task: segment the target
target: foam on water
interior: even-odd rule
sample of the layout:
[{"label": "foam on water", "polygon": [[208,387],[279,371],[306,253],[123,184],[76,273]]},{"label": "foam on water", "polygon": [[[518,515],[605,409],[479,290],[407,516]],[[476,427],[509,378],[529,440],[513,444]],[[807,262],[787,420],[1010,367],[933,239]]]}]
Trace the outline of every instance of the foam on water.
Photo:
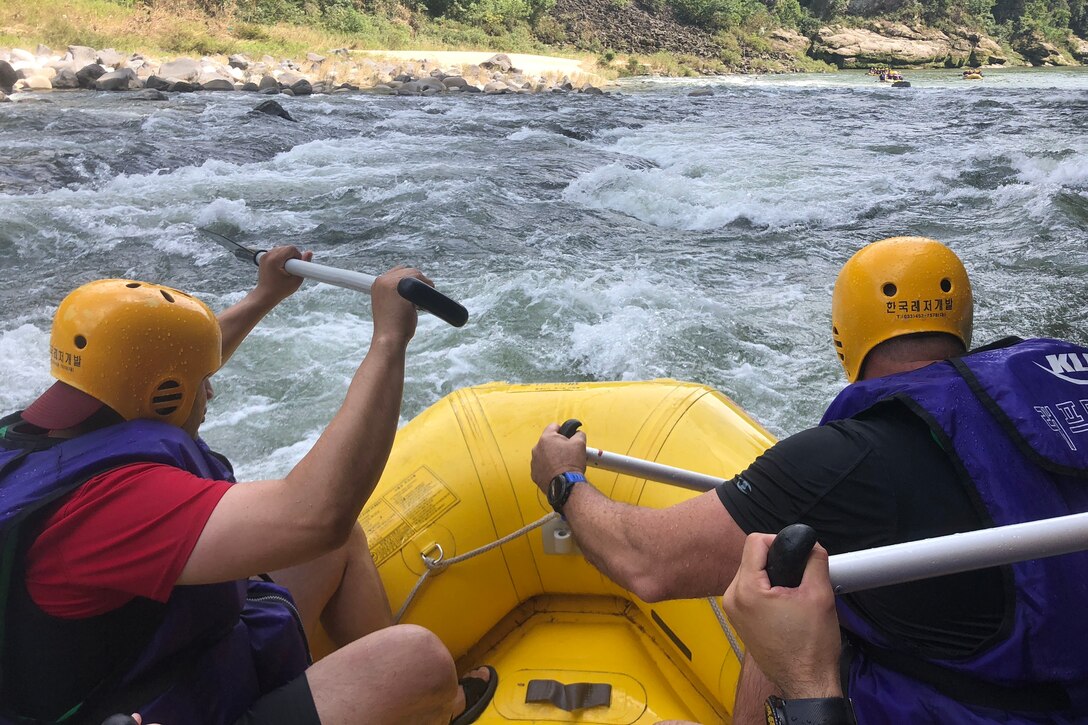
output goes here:
[{"label": "foam on water", "polygon": [[7,413],[26,406],[35,396],[49,387],[53,381],[49,374],[48,362],[49,348],[49,330],[25,322],[11,329],[0,330],[0,368],[4,371],[3,382],[0,386],[0,409]]},{"label": "foam on water", "polygon": [[[0,144],[17,151],[0,172],[0,300],[7,314],[0,324],[0,405],[13,410],[51,382],[45,360],[51,311],[72,286],[104,275],[152,279],[196,293],[217,310],[239,300],[257,273],[196,231],[208,225],[257,249],[288,242],[316,250],[317,261],[376,274],[398,262],[418,266],[471,311],[470,324],[458,330],[424,314],[408,358],[402,423],[454,389],[494,381],[533,382],[669,377],[703,382],[725,392],[779,436],[812,424],[841,385],[841,372],[830,345],[828,301],[835,271],[864,242],[905,232],[939,237],[965,257],[978,299],[976,341],[1011,333],[1065,336],[1086,341],[1088,284],[1082,227],[1088,220],[1088,121],[1081,109],[1088,73],[1057,72],[988,74],[983,84],[968,87],[951,72],[918,73],[913,89],[888,89],[859,74],[631,82],[618,97],[532,96],[417,98],[354,96],[282,100],[298,124],[247,115],[254,101],[240,95],[195,94],[162,104],[133,105],[105,94],[56,96],[50,108],[8,103],[0,112]],[[353,293],[309,282],[263,321],[219,375],[204,431],[211,443],[236,459],[241,478],[281,477],[307,451],[339,405],[370,339],[369,302]],[[81,144],[88,130],[109,128],[126,143]],[[693,85],[712,85],[713,97],[688,97]]]}]

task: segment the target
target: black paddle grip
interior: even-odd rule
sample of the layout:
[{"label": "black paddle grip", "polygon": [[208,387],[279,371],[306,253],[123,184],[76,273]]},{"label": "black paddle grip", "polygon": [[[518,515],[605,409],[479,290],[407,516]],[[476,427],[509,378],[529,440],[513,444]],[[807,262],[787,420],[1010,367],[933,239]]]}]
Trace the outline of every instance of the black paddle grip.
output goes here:
[{"label": "black paddle grip", "polygon": [[769,550],[766,569],[771,585],[795,588],[800,585],[809,555],[817,540],[817,535],[813,528],[805,524],[798,523],[787,526],[778,533]]},{"label": "black paddle grip", "polygon": [[565,437],[570,438],[577,432],[582,423],[576,419],[568,419],[559,427],[559,433]]},{"label": "black paddle grip", "polygon": [[397,291],[402,297],[455,327],[461,327],[468,321],[468,312],[466,308],[422,281],[412,277],[404,277],[398,282]]},{"label": "black paddle grip", "polygon": [[103,721],[101,725],[136,725],[136,720],[129,715],[119,714],[115,714]]}]

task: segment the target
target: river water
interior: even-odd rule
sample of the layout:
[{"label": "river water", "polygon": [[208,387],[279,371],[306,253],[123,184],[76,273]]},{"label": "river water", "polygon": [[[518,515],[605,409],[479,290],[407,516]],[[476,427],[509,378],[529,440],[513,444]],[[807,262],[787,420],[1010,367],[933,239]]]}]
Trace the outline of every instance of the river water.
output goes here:
[{"label": "river water", "polygon": [[[497,380],[524,382],[673,378],[703,382],[728,394],[779,437],[811,425],[844,382],[830,343],[830,289],[838,268],[863,243],[895,234],[925,234],[945,241],[964,258],[976,289],[976,343],[1007,334],[1088,339],[1088,69],[987,71],[984,82],[961,81],[955,71],[913,72],[911,89],[891,89],[860,73],[625,82],[613,96],[391,97],[352,95],[278,99],[299,122],[248,115],[258,98],[243,94],[180,94],[163,103],[135,103],[122,94],[54,93],[0,105],[0,362],[0,409],[15,410],[48,385],[48,329],[56,303],[77,284],[110,275],[157,281],[197,294],[217,310],[239,300],[256,273],[196,231],[206,224],[257,248],[290,242],[315,251],[317,261],[374,273],[400,262],[420,267],[472,312],[470,323],[459,331],[425,315],[411,346],[402,423],[456,388]],[[217,378],[204,437],[237,461],[240,479],[282,475],[307,450],[336,409],[370,336],[367,298],[311,282],[267,318]],[[688,95],[707,86],[713,96]]]}]

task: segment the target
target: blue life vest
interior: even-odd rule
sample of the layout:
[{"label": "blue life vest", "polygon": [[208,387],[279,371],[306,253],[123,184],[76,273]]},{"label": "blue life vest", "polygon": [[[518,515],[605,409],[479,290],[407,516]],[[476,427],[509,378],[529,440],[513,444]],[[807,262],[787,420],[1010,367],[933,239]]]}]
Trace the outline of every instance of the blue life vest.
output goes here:
[{"label": "blue life vest", "polygon": [[[998,526],[1088,511],[1088,349],[1057,340],[1036,339],[933,364],[914,371],[855,383],[846,388],[827,409],[822,423],[854,416],[884,400],[898,399],[925,420],[974,492],[982,521]],[[917,661],[921,668],[908,667],[912,654],[887,656],[898,649],[885,633],[850,607],[847,596],[838,602],[839,620],[848,637],[859,645],[850,665],[848,687],[860,723],[1088,723],[1088,552],[1077,553],[1017,563],[1003,569],[1011,592],[1000,633],[967,658]]]},{"label": "blue life vest", "polygon": [[[91,712],[141,712],[145,722],[161,722],[170,725],[211,725],[233,723],[258,697],[289,682],[304,671],[308,663],[307,645],[288,591],[271,583],[241,580],[219,584],[175,587],[145,640],[130,648],[118,646],[118,651],[131,653],[89,693],[83,706],[70,716],[73,722],[88,718]],[[26,522],[97,474],[128,464],[146,462],[171,465],[207,479],[234,481],[229,464],[177,427],[154,421],[138,420],[111,426],[68,440],[44,439],[27,444],[27,435],[0,441],[0,542],[4,555],[0,578],[0,592],[10,593],[9,605],[19,591],[25,592],[20,557],[29,547]],[[11,643],[20,627],[40,628],[57,640],[53,628],[94,625],[95,620],[61,620],[40,612],[25,593],[21,605],[27,621],[13,621],[12,607],[5,608],[1,631]],[[0,713],[0,725],[29,722],[10,710],[10,697]]]}]

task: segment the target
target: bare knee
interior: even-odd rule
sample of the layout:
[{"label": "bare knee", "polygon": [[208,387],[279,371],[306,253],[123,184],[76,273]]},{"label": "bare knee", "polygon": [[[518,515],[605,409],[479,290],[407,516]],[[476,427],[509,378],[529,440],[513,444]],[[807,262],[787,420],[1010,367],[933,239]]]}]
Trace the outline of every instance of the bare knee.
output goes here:
[{"label": "bare knee", "polygon": [[413,723],[448,723],[457,689],[456,669],[451,655],[438,637],[424,628],[414,625],[389,626],[350,644],[312,665],[306,674],[322,722]]},{"label": "bare knee", "polygon": [[447,648],[437,635],[422,627],[410,624],[392,626],[388,629],[396,642],[396,646],[401,647],[412,658],[414,684],[422,690],[421,695],[433,697],[442,702],[448,702],[456,693],[457,683],[455,664]]}]

